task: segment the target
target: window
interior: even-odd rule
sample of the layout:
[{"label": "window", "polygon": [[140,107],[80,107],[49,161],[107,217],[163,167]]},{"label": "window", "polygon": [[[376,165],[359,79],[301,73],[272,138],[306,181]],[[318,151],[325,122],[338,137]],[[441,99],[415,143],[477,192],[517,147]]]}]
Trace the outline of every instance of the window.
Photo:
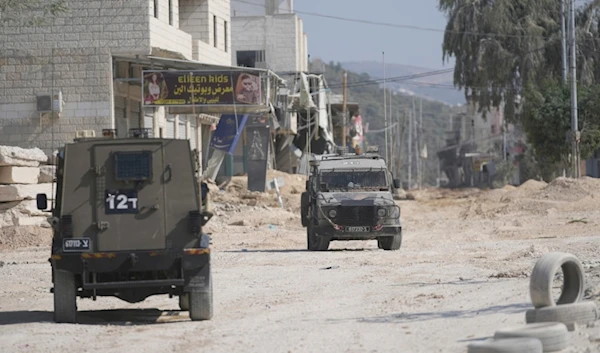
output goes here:
[{"label": "window", "polygon": [[226,21],[224,21],[224,51],[227,52],[228,50],[228,22]]},{"label": "window", "polygon": [[173,19],[173,0],[169,0],[169,24],[172,25],[173,25],[174,20]]},{"label": "window", "polygon": [[154,17],[157,18],[158,18],[158,14],[159,0],[154,0]]},{"label": "window", "polygon": [[237,61],[237,65],[241,67],[260,67],[260,64],[257,65],[257,63],[265,63],[265,50],[259,50],[257,51],[237,51],[236,54]]},{"label": "window", "polygon": [[120,181],[133,181],[150,180],[152,177],[152,151],[139,151],[133,152],[114,152],[115,172],[115,180]]},{"label": "window", "polygon": [[218,43],[217,38],[217,17],[215,16],[213,16],[213,37],[214,47],[217,47]]}]

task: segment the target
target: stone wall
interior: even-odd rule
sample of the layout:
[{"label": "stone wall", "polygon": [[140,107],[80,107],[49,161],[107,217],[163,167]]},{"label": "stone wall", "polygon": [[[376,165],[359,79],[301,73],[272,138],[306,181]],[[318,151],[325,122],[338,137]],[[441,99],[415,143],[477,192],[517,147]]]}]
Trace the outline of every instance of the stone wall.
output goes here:
[{"label": "stone wall", "polygon": [[[93,129],[99,135],[101,128],[112,127],[112,55],[127,54],[150,54],[150,36],[148,16],[149,0],[106,0],[102,1],[70,0],[70,11],[53,20],[50,25],[39,27],[0,27],[0,143],[24,147],[38,147],[49,153],[58,145],[72,141],[76,130]],[[62,92],[63,110],[59,117],[47,116],[43,119],[36,111],[36,95]]]}]

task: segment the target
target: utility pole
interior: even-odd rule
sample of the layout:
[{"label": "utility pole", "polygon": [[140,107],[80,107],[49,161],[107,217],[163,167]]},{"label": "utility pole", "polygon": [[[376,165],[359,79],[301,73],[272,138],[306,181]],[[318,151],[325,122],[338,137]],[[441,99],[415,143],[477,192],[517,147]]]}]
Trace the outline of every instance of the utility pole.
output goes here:
[{"label": "utility pole", "polygon": [[576,43],[575,20],[575,1],[570,1],[570,21],[571,67],[571,109],[572,117],[571,122],[572,144],[572,153],[573,175],[574,178],[580,178],[579,145],[580,133],[578,129],[577,100],[577,86],[576,63]]},{"label": "utility pole", "polygon": [[507,159],[507,137],[506,135],[507,125],[505,121],[505,119],[503,116],[502,121],[502,129],[503,147],[503,160],[506,161]]},{"label": "utility pole", "polygon": [[386,81],[385,58],[385,52],[382,52],[383,75],[383,89],[384,107],[384,111],[385,133],[385,158],[386,164],[389,168],[389,154],[388,127],[387,107],[386,90]]},{"label": "utility pole", "polygon": [[399,113],[399,121],[398,119],[399,125],[398,134],[399,138],[398,149],[398,157],[397,174],[402,174],[402,169],[405,158],[404,157],[404,138],[407,122],[408,110],[406,107],[401,119]]},{"label": "utility pole", "polygon": [[[390,153],[389,152],[390,159],[390,163],[387,168],[390,168],[394,159],[394,154],[393,150],[394,148],[394,144],[398,137],[394,137],[394,135],[395,129],[391,129],[390,132],[390,143],[389,147]],[[393,108],[392,99],[392,89],[390,89],[389,96],[389,126],[391,127],[393,124],[393,119],[392,106]]]},{"label": "utility pole", "polygon": [[419,106],[419,118],[418,129],[416,126],[417,140],[417,162],[418,188],[421,189],[422,185],[422,161],[421,157],[422,141],[422,98],[421,96]]},{"label": "utility pole", "polygon": [[565,14],[565,0],[561,0],[561,35],[562,57],[562,76],[563,84],[567,84],[568,69],[567,68],[567,56],[566,37]]},{"label": "utility pole", "polygon": [[347,120],[346,122],[347,116],[347,73],[345,70],[343,78],[343,106],[342,113],[343,117],[342,122],[342,141],[341,146],[345,148],[347,146],[346,141],[346,130]]},{"label": "utility pole", "polygon": [[413,131],[412,124],[413,126],[414,104],[414,98],[413,100],[413,109],[409,110],[409,114],[408,141],[408,156],[407,160],[408,166],[408,185],[407,190],[410,190],[412,185],[412,137]]}]

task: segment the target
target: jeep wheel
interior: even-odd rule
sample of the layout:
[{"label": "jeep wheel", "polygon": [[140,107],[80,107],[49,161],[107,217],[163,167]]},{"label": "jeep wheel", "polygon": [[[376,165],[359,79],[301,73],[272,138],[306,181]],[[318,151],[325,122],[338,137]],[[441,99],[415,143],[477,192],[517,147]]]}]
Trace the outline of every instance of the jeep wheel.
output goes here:
[{"label": "jeep wheel", "polygon": [[308,192],[303,192],[301,195],[301,211],[300,209],[301,215],[301,223],[303,227],[307,227],[309,222],[308,216],[309,208],[309,196]]},{"label": "jeep wheel", "polygon": [[189,294],[189,314],[192,321],[196,321],[209,320],[213,317],[213,296],[212,275],[209,274],[209,282],[207,287],[201,288],[194,288]]},{"label": "jeep wheel", "polygon": [[330,238],[323,236],[319,236],[315,233],[311,224],[309,224],[307,228],[307,235],[308,251],[327,251],[330,243]]},{"label": "jeep wheel", "polygon": [[388,237],[383,237],[377,238],[378,246],[378,248],[386,250],[399,250],[401,246],[402,240],[402,236],[403,235],[399,234],[394,236]]},{"label": "jeep wheel", "polygon": [[76,303],[77,291],[74,274],[66,271],[54,270],[54,290],[53,294],[54,300],[54,320],[58,323],[77,323],[77,307]]},{"label": "jeep wheel", "polygon": [[184,294],[179,295],[179,304],[180,310],[185,311],[189,311],[189,295],[188,293],[184,293]]}]

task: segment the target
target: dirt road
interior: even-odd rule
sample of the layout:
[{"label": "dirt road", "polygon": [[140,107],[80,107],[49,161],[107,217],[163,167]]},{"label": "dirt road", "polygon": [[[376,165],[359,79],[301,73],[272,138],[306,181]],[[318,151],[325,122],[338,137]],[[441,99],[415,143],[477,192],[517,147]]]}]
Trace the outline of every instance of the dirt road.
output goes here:
[{"label": "dirt road", "polygon": [[[548,251],[566,251],[576,255],[586,264],[587,298],[600,303],[600,181],[587,179],[575,183],[560,179],[548,185],[530,181],[521,187],[481,192],[472,190],[458,192],[426,191],[415,193],[416,201],[400,201],[404,226],[404,245],[397,253],[378,250],[375,242],[334,242],[330,252],[314,253],[305,251],[305,231],[300,225],[296,204],[288,205],[291,211],[261,206],[262,199],[250,206],[230,203],[217,205],[218,216],[212,220],[215,318],[207,322],[190,322],[185,312],[178,312],[177,298],[153,297],[136,306],[114,299],[78,300],[82,323],[78,325],[52,323],[51,278],[47,247],[15,248],[6,243],[0,256],[0,352],[201,352],[465,352],[469,342],[493,336],[496,329],[524,323],[524,312],[531,307],[528,290],[529,275],[537,258]],[[570,334],[572,347],[564,352],[600,352],[600,326],[580,328]]]}]

